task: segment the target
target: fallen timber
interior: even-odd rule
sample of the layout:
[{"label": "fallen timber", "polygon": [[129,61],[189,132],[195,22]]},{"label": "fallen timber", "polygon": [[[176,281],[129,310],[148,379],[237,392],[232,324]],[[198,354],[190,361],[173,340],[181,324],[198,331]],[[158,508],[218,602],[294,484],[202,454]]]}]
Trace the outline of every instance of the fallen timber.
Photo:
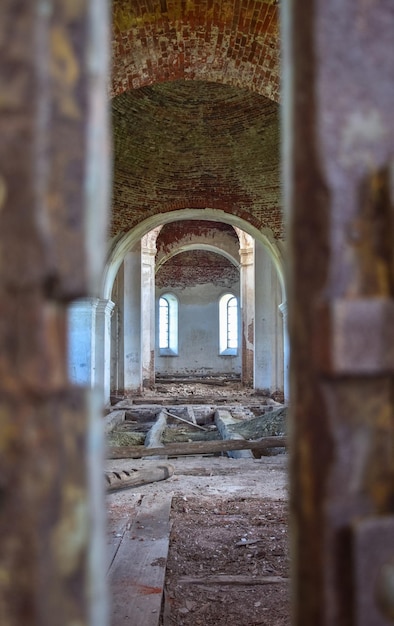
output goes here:
[{"label": "fallen timber", "polygon": [[[214,418],[216,426],[219,432],[224,440],[245,440],[245,438],[234,430],[238,422],[238,419],[233,418],[230,411],[223,409],[216,409]],[[254,458],[251,449],[233,449],[228,451],[230,457],[235,458]]]},{"label": "fallen timber", "polygon": [[279,447],[287,447],[287,438],[283,436],[274,436],[272,437],[266,437],[256,440],[227,440],[179,443],[170,444],[157,448],[149,448],[142,446],[129,446],[109,447],[107,450],[107,459],[134,458],[140,458],[158,455],[175,456],[205,454],[211,454],[236,450],[261,450],[266,448]]},{"label": "fallen timber", "polygon": [[105,484],[107,492],[114,491],[127,488],[140,486],[154,482],[165,480],[174,474],[174,468],[171,464],[161,463],[155,466],[151,466],[140,469],[117,470],[105,473]]},{"label": "fallen timber", "polygon": [[208,430],[207,429],[203,427],[198,425],[195,421],[186,420],[176,415],[175,414],[165,410],[163,410],[163,413],[177,420],[187,424],[188,425],[196,428],[206,432]]}]

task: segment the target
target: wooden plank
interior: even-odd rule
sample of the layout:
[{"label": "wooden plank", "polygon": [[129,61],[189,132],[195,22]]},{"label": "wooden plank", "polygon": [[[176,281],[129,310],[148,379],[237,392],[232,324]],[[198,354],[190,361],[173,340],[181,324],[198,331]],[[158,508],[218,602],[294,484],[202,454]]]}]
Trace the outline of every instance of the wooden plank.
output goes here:
[{"label": "wooden plank", "polygon": [[187,405],[186,410],[187,408],[187,413],[189,421],[190,421],[194,424],[197,425],[197,423],[193,407],[193,405]]},{"label": "wooden plank", "polygon": [[166,410],[163,410],[163,413],[173,418],[189,425],[190,426],[194,426],[194,427],[203,431],[206,431],[207,429],[201,426],[197,425],[197,423],[192,422],[188,420],[186,420]]},{"label": "wooden plank", "polygon": [[129,530],[126,529],[116,557],[109,572],[112,604],[111,626],[158,626],[160,615],[169,543],[170,523],[169,519],[171,507],[172,494],[157,494],[149,496],[145,496]]},{"label": "wooden plank", "polygon": [[263,585],[286,583],[290,582],[288,578],[277,576],[255,576],[257,577],[240,575],[216,575],[218,576],[204,577],[199,578],[187,576],[178,579],[178,584],[188,584],[206,586],[216,585],[220,586],[225,585],[238,585],[242,586]]},{"label": "wooden plank", "polygon": [[130,529],[132,520],[136,513],[137,508],[141,502],[143,495],[132,493],[128,498],[128,504],[126,513],[122,508],[121,515],[116,507],[113,511],[111,508],[111,498],[108,498],[109,504],[109,511],[107,519],[106,539],[107,549],[107,572],[109,570],[118,550],[124,535],[125,531]]},{"label": "wooden plank", "polygon": [[114,560],[127,527],[130,522],[130,515],[125,515],[114,523],[109,523],[107,527],[107,571],[109,570]]},{"label": "wooden plank", "polygon": [[244,449],[259,450],[272,447],[287,447],[287,438],[276,436],[274,437],[265,437],[258,440],[249,441],[247,440],[230,440],[208,441],[168,444],[163,447],[157,448],[147,448],[143,446],[129,446],[109,447],[107,450],[107,458],[111,459],[132,458],[138,458],[163,454],[170,456],[206,454],[210,454],[232,450],[239,450]]}]

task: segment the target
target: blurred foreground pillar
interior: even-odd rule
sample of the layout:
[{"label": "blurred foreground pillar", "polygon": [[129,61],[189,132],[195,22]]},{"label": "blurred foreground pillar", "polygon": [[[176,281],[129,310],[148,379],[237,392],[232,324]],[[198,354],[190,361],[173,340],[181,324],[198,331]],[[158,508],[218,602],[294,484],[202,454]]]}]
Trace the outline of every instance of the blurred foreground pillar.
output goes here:
[{"label": "blurred foreground pillar", "polygon": [[105,247],[109,180],[106,95],[108,36],[107,2],[103,0],[29,0],[2,0],[0,11],[0,423],[0,623],[4,626],[106,626],[107,620],[103,565],[103,497],[101,483],[102,446],[99,405],[89,391],[73,389],[68,380],[66,334],[67,306],[78,297],[98,296]]},{"label": "blurred foreground pillar", "polygon": [[394,8],[392,0],[365,1],[353,0],[284,0],[282,10],[284,125],[283,129],[284,179],[290,250],[289,289],[289,327],[291,347],[291,520],[295,626],[388,626],[394,619],[394,428],[393,405],[394,346],[394,214],[393,210]]}]

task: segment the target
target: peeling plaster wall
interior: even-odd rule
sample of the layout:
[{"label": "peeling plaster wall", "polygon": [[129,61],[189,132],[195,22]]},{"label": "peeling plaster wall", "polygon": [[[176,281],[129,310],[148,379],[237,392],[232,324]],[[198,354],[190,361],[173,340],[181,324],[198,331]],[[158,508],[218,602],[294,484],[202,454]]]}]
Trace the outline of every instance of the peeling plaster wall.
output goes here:
[{"label": "peeling plaster wall", "polygon": [[202,221],[198,220],[183,220],[178,222],[174,222],[164,225],[156,242],[157,251],[156,258],[156,264],[159,266],[171,256],[191,246],[198,247],[206,247],[217,248],[224,252],[228,256],[233,258],[236,263],[239,263],[239,240],[235,229],[230,225],[220,222],[216,222],[209,220]]}]

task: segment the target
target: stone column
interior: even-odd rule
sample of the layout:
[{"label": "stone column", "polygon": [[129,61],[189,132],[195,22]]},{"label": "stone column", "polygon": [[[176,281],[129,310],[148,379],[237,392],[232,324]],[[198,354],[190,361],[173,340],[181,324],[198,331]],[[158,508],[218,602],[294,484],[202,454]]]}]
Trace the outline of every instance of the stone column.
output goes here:
[{"label": "stone column", "polygon": [[255,323],[255,354],[254,385],[256,389],[272,392],[278,389],[283,390],[283,337],[282,322],[278,309],[281,297],[280,286],[275,266],[269,252],[261,242],[255,241],[255,306],[256,310]]},{"label": "stone column", "polygon": [[111,318],[111,338],[110,361],[110,387],[111,393],[116,393],[123,394],[124,378],[123,371],[124,367],[123,348],[123,336],[122,332],[123,322],[123,297],[124,293],[123,280],[123,263],[119,269],[111,293],[111,299],[114,303],[114,307]]},{"label": "stone column", "polygon": [[99,301],[97,298],[87,298],[78,300],[72,303],[68,312],[68,350],[69,378],[74,384],[91,388],[95,385],[96,377],[96,357],[95,353],[96,345],[95,339],[96,327],[96,311]]},{"label": "stone column", "polygon": [[282,315],[283,325],[283,384],[284,398],[285,402],[289,402],[289,363],[290,351],[287,320],[288,314],[288,309],[287,300],[278,306]]},{"label": "stone column", "polygon": [[122,330],[123,342],[124,376],[124,393],[137,393],[141,392],[142,386],[142,357],[141,334],[141,245],[139,241],[125,257],[123,269],[124,273],[123,308],[123,326]]},{"label": "stone column", "polygon": [[95,385],[99,388],[103,398],[104,404],[108,404],[110,400],[110,368],[111,346],[111,317],[115,304],[110,300],[100,299],[97,303],[96,313],[95,344]]},{"label": "stone column", "polygon": [[142,382],[144,387],[149,387],[155,384],[155,281],[155,267],[156,243],[157,234],[155,229],[143,237],[141,241],[141,323],[142,349]]},{"label": "stone column", "polygon": [[254,290],[254,239],[242,231],[239,231],[240,239],[240,273],[241,295],[241,327],[242,349],[242,383],[246,386],[253,386],[254,353],[254,333],[255,313]]}]

